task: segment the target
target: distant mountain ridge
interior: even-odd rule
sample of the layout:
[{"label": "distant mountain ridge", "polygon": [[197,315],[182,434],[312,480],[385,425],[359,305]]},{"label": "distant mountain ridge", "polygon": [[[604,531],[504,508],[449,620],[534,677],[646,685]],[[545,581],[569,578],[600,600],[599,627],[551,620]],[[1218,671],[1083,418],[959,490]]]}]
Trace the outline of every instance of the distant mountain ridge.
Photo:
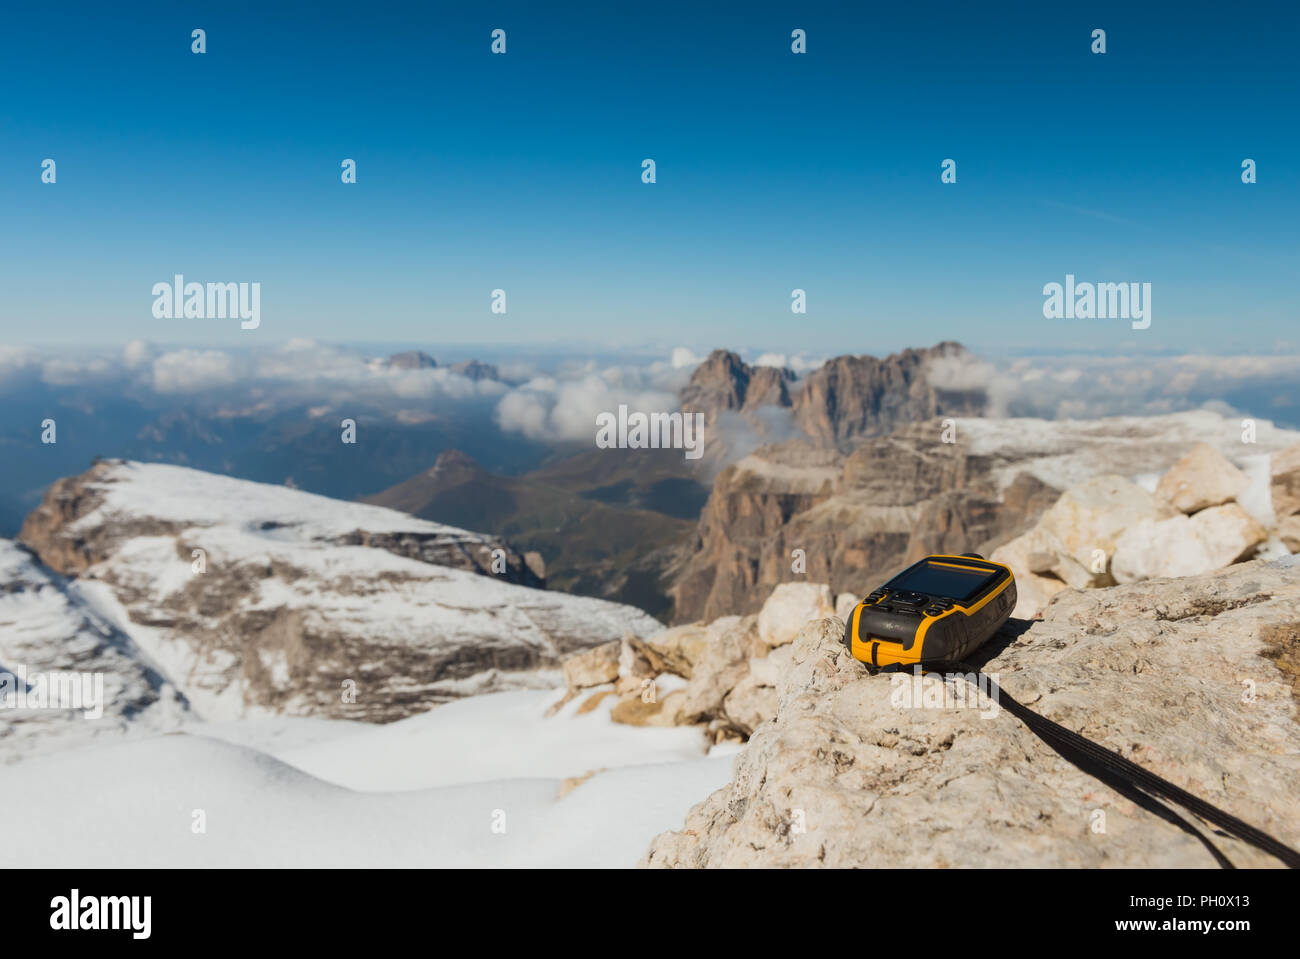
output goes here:
[{"label": "distant mountain ridge", "polygon": [[905,350],[882,358],[866,355],[838,355],[800,379],[790,369],[746,364],[736,353],[716,349],[695,370],[681,393],[682,408],[705,413],[707,422],[716,423],[725,412],[736,412],[761,428],[757,415],[765,407],[789,410],[793,427],[815,444],[847,448],[862,439],[882,435],[902,425],[939,416],[979,416],[987,410],[987,398],[980,389],[951,389],[930,372],[935,361],[964,362],[975,357],[956,342],[942,342],[931,348]]},{"label": "distant mountain ridge", "polygon": [[[565,590],[635,604],[659,616],[698,615],[694,589],[682,584],[696,575],[690,561],[710,538],[702,513],[712,485],[715,500],[719,494],[714,474],[765,443],[792,443],[796,462],[808,461],[800,449],[813,448],[812,456],[845,454],[861,443],[934,416],[978,416],[988,402],[981,391],[949,389],[931,375],[936,361],[964,362],[972,357],[960,344],[946,342],[927,349],[910,349],[886,357],[844,356],[834,358],[801,379],[791,369],[747,364],[736,352],[715,349],[693,372],[678,396],[683,411],[704,415],[706,459],[693,463],[674,450],[579,450],[519,476],[494,474],[460,451],[445,451],[430,468],[365,500],[425,518],[493,531],[539,553],[552,583]],[[710,582],[714,571],[700,572]],[[708,611],[720,616],[716,602]]]},{"label": "distant mountain ridge", "polygon": [[630,634],[646,635],[662,628],[652,617],[628,606],[534,588],[541,581],[524,557],[497,538],[410,517],[399,512],[168,465],[102,461],[84,474],[57,482],[24,525],[22,540],[51,569],[74,578],[78,594],[150,658],[204,719],[280,714],[388,722],[469,693],[536,685],[568,653]]},{"label": "distant mountain ridge", "polygon": [[500,381],[498,366],[473,359],[457,362],[450,365],[441,367],[435,358],[421,350],[412,350],[392,354],[384,363],[388,368],[404,371],[426,369],[446,369],[453,373],[474,381],[490,380]]},{"label": "distant mountain ridge", "polygon": [[1052,421],[1023,418],[963,418],[953,421],[952,442],[944,442],[944,419],[910,424],[844,451],[804,440],[762,447],[719,473],[688,556],[672,571],[676,623],[756,612],[770,591],[782,582],[827,582],[835,593],[863,594],[908,563],[934,552],[987,552],[1026,530],[1070,485],[1106,472],[1131,477],[1166,469],[1202,439],[1238,459],[1265,461],[1269,453],[1295,443],[1300,435],[1260,420],[1256,445],[1242,446],[1239,421],[1207,410],[1161,416]]},{"label": "distant mountain ridge", "polygon": [[589,450],[571,455],[517,477],[494,474],[457,449],[443,452],[430,468],[365,501],[428,519],[494,531],[537,557],[534,564],[545,569],[549,585],[557,589],[632,604],[658,617],[672,614],[663,574],[677,560],[709,491],[704,479],[674,450]]}]

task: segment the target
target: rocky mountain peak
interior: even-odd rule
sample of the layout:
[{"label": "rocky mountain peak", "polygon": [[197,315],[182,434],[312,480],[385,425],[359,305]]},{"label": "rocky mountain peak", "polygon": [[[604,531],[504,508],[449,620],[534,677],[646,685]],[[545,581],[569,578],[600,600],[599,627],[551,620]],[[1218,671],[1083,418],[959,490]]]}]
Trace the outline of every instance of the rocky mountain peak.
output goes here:
[{"label": "rocky mountain peak", "polygon": [[[974,358],[958,343],[946,341],[925,349],[910,349],[881,358],[869,355],[839,355],[799,380],[791,369],[746,364],[737,353],[715,349],[696,369],[680,396],[683,409],[703,412],[711,425],[728,413],[739,414],[758,441],[781,441],[798,432],[817,444],[847,449],[867,438],[881,436],[904,425],[943,416],[976,416],[984,414],[988,402],[983,390],[948,386],[951,370],[939,366],[940,361],[958,367]],[[737,455],[732,443],[725,452],[714,451],[713,459],[721,463]],[[775,419],[761,415],[764,410],[786,411],[785,416]]]},{"label": "rocky mountain peak", "polygon": [[449,482],[462,482],[486,473],[483,467],[472,457],[457,449],[448,449],[440,453],[434,464],[427,472],[428,477]]},{"label": "rocky mountain peak", "polygon": [[695,412],[703,412],[710,421],[723,411],[743,411],[766,405],[785,407],[790,405],[789,385],[796,379],[792,370],[781,368],[752,366],[746,363],[735,352],[719,349],[713,351],[696,369],[681,395],[683,408]]},{"label": "rocky mountain peak", "polygon": [[946,341],[927,349],[910,349],[881,358],[868,355],[835,357],[807,376],[795,393],[793,405],[796,424],[807,434],[824,444],[844,446],[864,437],[880,436],[902,425],[942,416],[975,416],[983,414],[988,401],[980,390],[948,390],[931,375],[933,361],[941,359],[960,362],[971,356],[960,344]]},{"label": "rocky mountain peak", "polygon": [[414,350],[396,353],[389,357],[388,364],[392,369],[407,370],[436,368],[438,364],[434,358],[423,351]]},{"label": "rocky mountain peak", "polygon": [[[88,585],[83,592],[101,604],[131,642],[164,668],[180,692],[205,718],[231,718],[279,713],[388,722],[465,694],[538,684],[538,670],[557,665],[562,655],[630,633],[643,634],[661,629],[656,620],[627,605],[539,590],[545,571],[539,557],[522,555],[497,538],[384,509],[164,464],[102,461],[85,474],[56,482],[22,528],[22,540],[50,569]],[[342,695],[349,683],[362,691],[352,699]]]},{"label": "rocky mountain peak", "polygon": [[483,363],[472,359],[452,364],[449,368],[452,372],[465,377],[473,381],[490,380],[495,381],[500,379],[498,367],[492,364]]}]

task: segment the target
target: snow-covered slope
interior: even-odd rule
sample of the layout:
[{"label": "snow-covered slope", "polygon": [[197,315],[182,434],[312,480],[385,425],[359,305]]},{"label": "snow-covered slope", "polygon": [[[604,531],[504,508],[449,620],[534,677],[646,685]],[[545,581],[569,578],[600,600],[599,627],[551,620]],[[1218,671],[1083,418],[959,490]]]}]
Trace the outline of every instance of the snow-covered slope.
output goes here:
[{"label": "snow-covered slope", "polygon": [[332,540],[361,529],[372,534],[392,533],[421,534],[452,542],[488,543],[489,536],[413,517],[387,508],[333,499],[283,486],[248,481],[173,465],[117,461],[104,465],[94,487],[102,495],[98,507],[81,518],[82,527],[93,527],[123,516],[196,526],[216,526],[238,519],[247,524],[265,524],[294,529],[294,537],[311,540]]},{"label": "snow-covered slope", "polygon": [[643,727],[614,723],[609,715],[616,698],[610,697],[590,713],[578,714],[579,702],[573,701],[553,718],[541,719],[545,705],[556,698],[552,692],[519,691],[467,698],[421,715],[342,738],[274,751],[279,758],[326,781],[364,791],[409,790],[506,778],[563,778],[627,764],[676,761],[704,756],[706,741],[700,727]]},{"label": "snow-covered slope", "polygon": [[55,482],[40,507],[27,518],[19,538],[36,546],[50,566],[66,574],[76,573],[124,539],[137,534],[140,529],[167,530],[233,525],[300,541],[379,547],[406,557],[460,569],[492,574],[502,581],[541,586],[541,580],[508,545],[495,537],[416,518],[391,509],[332,499],[286,487],[248,481],[168,464],[101,461],[84,474]]},{"label": "snow-covered slope", "polygon": [[[696,730],[639,728],[614,724],[608,706],[580,716],[575,701],[551,719],[544,714],[561,693],[526,691],[466,699],[385,727],[358,727],[341,722],[278,719],[193,726],[187,732],[23,761],[11,771],[23,788],[0,790],[0,822],[23,824],[5,835],[5,860],[11,867],[222,866],[415,867],[633,866],[655,833],[679,826],[686,807],[728,781],[735,750],[717,749],[707,756],[705,738]],[[308,746],[267,746],[275,755],[243,743],[276,741],[270,729],[285,724],[301,735],[308,721],[316,742]],[[87,782],[95,783],[95,802],[84,801]]]},{"label": "snow-covered slope", "polygon": [[23,537],[47,563],[78,576],[68,589],[133,640],[205,717],[217,719],[283,714],[386,722],[422,712],[434,704],[469,693],[552,683],[548,673],[569,652],[632,634],[650,635],[663,627],[634,607],[517,585],[520,567],[492,575],[492,550],[507,548],[487,537],[391,511],[172,466],[103,461],[82,476],[57,482],[24,526]]},{"label": "snow-covered slope", "polygon": [[[82,742],[96,736],[136,728],[156,731],[172,727],[183,719],[189,708],[177,691],[152,667],[129,639],[70,591],[64,579],[41,565],[30,553],[8,540],[0,540],[0,672],[16,677],[9,683],[34,689],[38,678],[55,672],[89,674],[102,677],[102,701],[82,701],[91,709],[0,707],[0,761],[13,760],[24,753]],[[98,690],[92,680],[91,699],[98,699]]]}]

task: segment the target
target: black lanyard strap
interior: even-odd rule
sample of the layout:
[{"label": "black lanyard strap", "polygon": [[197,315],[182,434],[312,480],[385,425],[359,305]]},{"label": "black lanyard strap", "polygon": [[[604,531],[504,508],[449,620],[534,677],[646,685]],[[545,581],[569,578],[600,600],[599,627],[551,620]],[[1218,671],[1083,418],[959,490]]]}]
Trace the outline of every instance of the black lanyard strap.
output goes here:
[{"label": "black lanyard strap", "polygon": [[1157,800],[1162,799],[1178,804],[1201,819],[1274,856],[1291,868],[1300,868],[1300,853],[1271,836],[1132,762],[1121,755],[1027,708],[1001,689],[991,678],[966,664],[956,664],[962,675],[978,689],[981,677],[988,684],[987,691],[999,705],[1003,705],[1058,754],[1081,770],[1104,782],[1142,807],[1197,837],[1224,868],[1233,868],[1232,864],[1208,839],[1176,813]]}]

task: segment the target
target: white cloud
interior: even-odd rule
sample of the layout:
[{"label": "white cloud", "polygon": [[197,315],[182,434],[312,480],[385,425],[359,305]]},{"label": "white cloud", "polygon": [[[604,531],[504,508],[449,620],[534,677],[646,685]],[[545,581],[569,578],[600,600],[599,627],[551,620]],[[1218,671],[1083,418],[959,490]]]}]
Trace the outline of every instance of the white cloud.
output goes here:
[{"label": "white cloud", "polygon": [[666,368],[666,364],[652,364],[647,367],[615,366],[597,370],[587,362],[565,375],[533,378],[504,396],[497,406],[497,421],[503,430],[519,432],[530,438],[542,441],[581,441],[594,439],[596,415],[603,412],[616,412],[619,405],[624,403],[631,410],[671,412],[680,408],[676,390],[670,386],[677,377],[670,374],[682,368]]},{"label": "white cloud", "polygon": [[[349,349],[304,339],[259,349],[167,349],[139,340],[100,354],[68,350],[51,353],[0,345],[0,384],[6,391],[96,389],[147,404],[173,406],[178,399],[231,416],[261,414],[294,407],[367,408],[410,421],[424,413],[446,415],[469,403],[493,412],[501,429],[544,441],[588,441],[594,436],[596,415],[625,404],[634,410],[670,412],[678,408],[678,395],[700,358],[681,346],[662,359],[603,364],[581,357],[542,368],[530,360],[500,369],[517,386],[491,380],[470,380],[443,366],[427,369],[392,369],[386,361]],[[991,415],[1086,418],[1116,415],[1144,415],[1198,408],[1207,405],[1294,424],[1300,404],[1300,354],[1261,355],[1026,356],[996,359],[954,355],[935,358],[927,371],[935,385],[950,390],[985,390]],[[755,362],[806,371],[821,364],[801,354],[761,354]],[[753,440],[736,424],[736,445],[742,449]]]},{"label": "white cloud", "polygon": [[27,348],[0,345],[0,385],[9,385],[12,381],[16,381],[33,375],[39,361],[39,357],[34,351]]},{"label": "white cloud", "polygon": [[544,395],[521,389],[512,392],[503,397],[497,406],[497,423],[505,431],[521,433],[531,438],[547,436],[550,407]]},{"label": "white cloud", "polygon": [[53,358],[42,363],[41,378],[44,383],[53,386],[63,386],[86,385],[89,381],[102,380],[112,375],[116,372],[113,364],[102,358],[77,359],[69,358]]},{"label": "white cloud", "polygon": [[223,388],[232,385],[237,379],[232,358],[224,352],[211,350],[204,351],[185,349],[162,354],[155,359],[152,366],[152,384],[155,391],[163,394],[192,393]]},{"label": "white cloud", "polygon": [[141,339],[136,339],[129,342],[123,350],[123,362],[128,370],[140,369],[152,362],[157,352],[151,344]]},{"label": "white cloud", "polygon": [[446,368],[394,369],[382,359],[372,358],[351,350],[306,339],[294,339],[268,350],[234,351],[184,349],[161,353],[142,341],[132,342],[123,352],[122,373],[143,372],[141,383],[161,394],[218,394],[236,387],[284,402],[332,402],[361,401],[396,409],[417,402],[488,400],[506,393],[508,386],[492,380],[472,380]]},{"label": "white cloud", "polygon": [[1293,395],[1300,380],[1300,354],[1223,356],[1059,356],[1026,357],[995,362],[980,358],[945,357],[934,362],[930,369],[937,382],[951,388],[985,388],[990,398],[990,414],[1082,419],[1120,415],[1152,415],[1208,407],[1224,413],[1231,411],[1285,419],[1289,416],[1279,398]]},{"label": "white cloud", "polygon": [[702,358],[693,353],[690,349],[683,347],[677,347],[672,351],[670,363],[675,368],[696,367],[702,362]]}]

